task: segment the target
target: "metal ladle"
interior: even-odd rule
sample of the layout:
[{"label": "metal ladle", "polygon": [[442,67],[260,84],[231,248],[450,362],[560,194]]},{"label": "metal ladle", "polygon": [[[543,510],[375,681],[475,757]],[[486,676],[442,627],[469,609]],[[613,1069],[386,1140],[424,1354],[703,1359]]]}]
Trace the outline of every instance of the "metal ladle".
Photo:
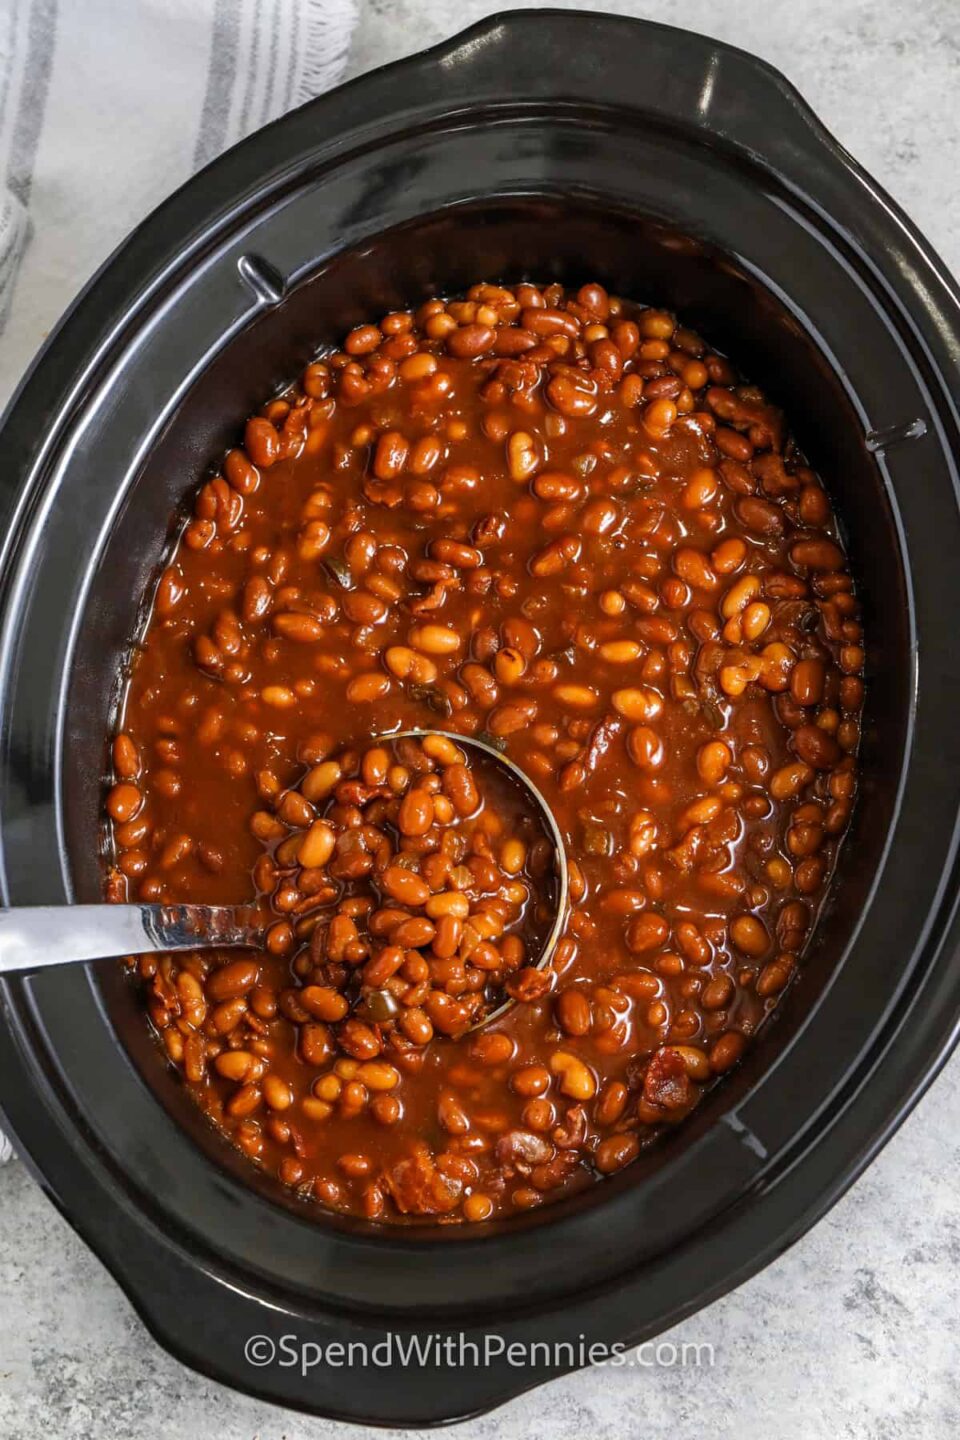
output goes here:
[{"label": "metal ladle", "polygon": [[[35,971],[53,966],[155,951],[169,952],[215,948],[258,947],[263,944],[263,925],[255,905],[217,906],[198,904],[99,904],[17,907],[0,911],[0,974]],[[514,763],[485,741],[443,730],[409,730],[370,739],[388,744],[402,738],[423,739],[430,735],[442,736],[462,747],[475,749],[502,768],[531,800],[554,847],[558,894],[555,918],[534,969],[547,967],[564,929],[569,901],[569,880],[563,840],[550,807],[535,783]],[[502,1016],[515,1002],[509,998],[470,1028],[475,1030]]]}]

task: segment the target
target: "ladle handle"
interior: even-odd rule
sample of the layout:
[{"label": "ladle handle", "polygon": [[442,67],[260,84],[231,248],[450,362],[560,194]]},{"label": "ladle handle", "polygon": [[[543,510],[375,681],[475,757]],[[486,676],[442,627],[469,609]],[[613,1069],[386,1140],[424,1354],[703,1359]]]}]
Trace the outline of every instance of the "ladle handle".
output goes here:
[{"label": "ladle handle", "polygon": [[241,906],[102,904],[26,907],[0,910],[0,974],[38,970],[50,966],[156,951],[177,951],[214,947],[248,946],[258,943],[258,931],[252,910]]}]

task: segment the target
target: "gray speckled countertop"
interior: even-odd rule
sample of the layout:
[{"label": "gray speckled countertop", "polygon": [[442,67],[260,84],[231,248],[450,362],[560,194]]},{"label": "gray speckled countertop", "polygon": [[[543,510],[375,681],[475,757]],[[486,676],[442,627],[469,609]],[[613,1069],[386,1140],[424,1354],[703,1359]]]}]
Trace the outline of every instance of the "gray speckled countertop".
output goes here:
[{"label": "gray speckled countertop", "polygon": [[[947,1118],[960,1110],[960,1058],[956,1058],[868,1172],[815,1230],[751,1282],[678,1327],[668,1338],[714,1346],[713,1367],[587,1371],[566,1377],[456,1431],[458,1440],[644,1436],[682,1440],[735,1434],[745,1440],[878,1437],[882,1440],[937,1440],[960,1433],[957,1283],[960,1278],[960,1142]],[[375,1433],[302,1417],[246,1398],[189,1372],[154,1345],[114,1282],[59,1217],[20,1163],[0,1169],[0,1434],[10,1440],[31,1437],[190,1440],[322,1440]],[[796,82],[830,129],[902,203],[955,272],[960,266],[960,3],[948,0],[649,0],[645,3],[606,2],[605,9],[681,24],[756,51]],[[362,0],[350,71],[356,73],[424,46],[501,7],[478,0]]]}]

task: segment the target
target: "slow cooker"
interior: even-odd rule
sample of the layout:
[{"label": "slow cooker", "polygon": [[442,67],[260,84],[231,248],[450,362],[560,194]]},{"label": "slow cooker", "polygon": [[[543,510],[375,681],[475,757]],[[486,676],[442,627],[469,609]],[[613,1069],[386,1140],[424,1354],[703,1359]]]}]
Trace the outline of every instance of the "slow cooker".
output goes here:
[{"label": "slow cooker", "polygon": [[[597,279],[619,293],[675,309],[788,407],[802,445],[835,497],[865,613],[867,684],[861,794],[829,904],[796,983],[741,1065],[681,1128],[623,1172],[573,1199],[497,1226],[399,1232],[336,1217],[319,1221],[233,1151],[190,1102],[150,1036],[139,998],[116,962],[36,973],[1,985],[0,1069],[3,1122],[48,1194],[115,1276],[158,1341],[197,1370],[277,1403],[360,1422],[425,1425],[469,1416],[592,1358],[588,1347],[645,1341],[754,1273],[820,1218],[894,1130],[952,1049],[960,1016],[957,867],[960,532],[957,483],[960,311],[954,282],[911,223],[828,134],[785,79],[751,55],[676,29],[593,14],[545,11],[496,15],[434,50],[362,78],[276,122],[222,157],[162,206],[106,264],[45,347],[7,412],[0,445],[4,545],[0,586],[0,841],[6,905],[98,900],[103,880],[101,809],[107,738],[142,594],[175,531],[177,509],[248,413],[333,337],[374,314],[485,278]],[[397,1341],[422,1340],[414,1363],[397,1361]],[[353,1342],[354,1364],[330,1358]]]}]

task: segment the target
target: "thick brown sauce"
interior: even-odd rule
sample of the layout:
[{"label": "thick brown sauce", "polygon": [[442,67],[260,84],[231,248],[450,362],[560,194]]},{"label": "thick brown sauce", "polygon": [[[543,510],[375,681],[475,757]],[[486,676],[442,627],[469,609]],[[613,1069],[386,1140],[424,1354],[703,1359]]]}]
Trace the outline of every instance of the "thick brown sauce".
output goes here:
[{"label": "thick brown sauce", "polygon": [[[232,955],[142,959],[153,1019],[200,1105],[251,1157],[322,1204],[388,1220],[421,1215],[477,1220],[538,1204],[632,1160],[639,1146],[690,1112],[711,1079],[729,1069],[789,981],[822,897],[853,800],[863,657],[856,605],[824,492],[759,392],[739,386],[727,363],[663,313],[617,304],[594,285],[578,294],[478,286],[467,299],[365,327],[247,427],[246,451],[230,452],[222,478],[205,486],[167,572],[133,666],[109,807],[119,849],[111,894],[236,903],[273,890],[275,877],[250,821],[314,765],[375,735],[417,726],[491,735],[546,793],[566,842],[576,901],[547,994],[531,993],[488,1031],[416,1045],[392,1023],[376,1031],[379,1055],[399,1076],[389,1093],[369,1090],[331,1024],[325,1059],[304,1061],[293,989],[328,979],[307,934],[278,915],[272,942],[224,1002],[211,978]],[[243,1083],[219,1073],[230,1049],[257,1057]]]}]

